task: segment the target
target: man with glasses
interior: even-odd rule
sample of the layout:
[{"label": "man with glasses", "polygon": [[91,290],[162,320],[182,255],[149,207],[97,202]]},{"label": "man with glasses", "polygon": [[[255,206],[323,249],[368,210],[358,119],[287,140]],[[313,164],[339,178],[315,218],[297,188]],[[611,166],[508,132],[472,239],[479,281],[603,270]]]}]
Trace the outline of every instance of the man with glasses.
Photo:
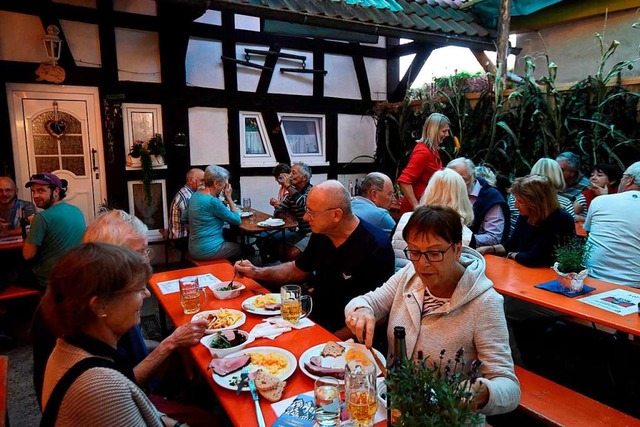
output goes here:
[{"label": "man with glasses", "polygon": [[620,180],[617,194],[603,195],[595,198],[592,202],[585,221],[584,228],[589,232],[587,243],[591,245],[590,256],[586,266],[590,268],[590,276],[598,279],[629,286],[640,287],[640,222],[638,212],[640,212],[640,162],[636,162],[627,168]]},{"label": "man with glasses", "polygon": [[387,175],[379,172],[371,172],[363,180],[360,187],[359,195],[352,199],[352,209],[355,215],[364,220],[380,228],[389,236],[396,224],[388,211],[394,199],[394,193],[392,181]]},{"label": "man with glasses", "polygon": [[190,199],[194,192],[204,186],[204,171],[197,168],[190,169],[186,176],[186,183],[178,192],[173,199],[170,207],[169,218],[168,237],[173,245],[181,252],[186,252],[188,249],[188,224],[182,222],[181,218],[183,213],[187,208]]},{"label": "man with glasses", "polygon": [[313,187],[308,195],[305,219],[309,222],[312,233],[308,247],[295,261],[267,267],[256,267],[246,260],[235,263],[236,270],[245,276],[272,283],[283,284],[306,281],[313,299],[314,309],[311,315],[312,319],[344,340],[352,335],[345,326],[344,309],[347,302],[356,296],[376,288],[386,281],[394,273],[394,254],[388,237],[382,230],[359,218],[352,213],[349,191],[337,180],[328,180]]},{"label": "man with glasses", "polygon": [[43,210],[33,216],[29,233],[23,246],[23,257],[27,260],[35,260],[34,271],[38,286],[46,288],[48,274],[58,260],[67,250],[80,242],[86,227],[84,217],[80,209],[63,201],[66,196],[68,182],[51,173],[33,174],[24,187],[30,188],[33,200],[36,206]]}]

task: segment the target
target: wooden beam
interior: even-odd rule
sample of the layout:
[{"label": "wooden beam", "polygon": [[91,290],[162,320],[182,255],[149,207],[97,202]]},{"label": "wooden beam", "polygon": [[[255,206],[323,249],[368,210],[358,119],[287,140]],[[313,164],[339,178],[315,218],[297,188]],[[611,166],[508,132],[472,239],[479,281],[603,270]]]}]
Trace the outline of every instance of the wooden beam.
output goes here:
[{"label": "wooden beam", "polygon": [[359,43],[352,43],[353,52],[352,54],[352,58],[356,75],[357,77],[359,88],[361,95],[361,99],[365,102],[371,102],[371,94],[369,81],[363,56],[359,50]]},{"label": "wooden beam", "polygon": [[507,60],[509,44],[509,36],[510,16],[511,0],[501,0],[499,21],[498,22],[497,58],[496,63],[497,69],[500,70],[502,80],[506,77],[507,65]]},{"label": "wooden beam", "polygon": [[417,52],[411,64],[393,92],[389,94],[388,99],[391,102],[403,100],[408,89],[415,79],[436,46],[423,44],[421,49]]}]

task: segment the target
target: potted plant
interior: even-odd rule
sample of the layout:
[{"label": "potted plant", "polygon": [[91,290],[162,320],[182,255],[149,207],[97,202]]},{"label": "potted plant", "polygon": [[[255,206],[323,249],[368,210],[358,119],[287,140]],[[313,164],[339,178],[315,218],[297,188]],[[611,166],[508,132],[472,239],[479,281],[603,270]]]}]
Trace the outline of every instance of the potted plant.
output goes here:
[{"label": "potted plant", "polygon": [[399,424],[405,427],[413,427],[429,425],[436,426],[461,426],[476,425],[481,422],[481,415],[474,410],[473,399],[476,394],[474,387],[476,380],[481,376],[480,371],[481,362],[477,359],[469,363],[463,359],[464,351],[461,347],[456,353],[454,359],[444,362],[445,350],[441,351],[439,360],[432,363],[429,358],[423,359],[420,351],[418,357],[418,362],[406,359],[395,364],[393,368],[389,370],[386,382],[390,399],[393,404],[392,408],[400,412]]},{"label": "potted plant", "polygon": [[584,278],[588,275],[589,269],[585,267],[590,255],[591,244],[586,242],[580,238],[575,237],[568,240],[563,244],[556,246],[554,253],[557,260],[552,267],[558,275],[558,280],[561,285],[570,292],[578,292],[582,291]]},{"label": "potted plant", "polygon": [[142,179],[145,195],[145,200],[149,206],[151,203],[151,183],[154,178],[154,173],[153,168],[164,165],[165,146],[161,134],[155,134],[146,144],[141,141],[135,141],[129,152],[127,166],[136,167],[140,167],[142,171]]}]

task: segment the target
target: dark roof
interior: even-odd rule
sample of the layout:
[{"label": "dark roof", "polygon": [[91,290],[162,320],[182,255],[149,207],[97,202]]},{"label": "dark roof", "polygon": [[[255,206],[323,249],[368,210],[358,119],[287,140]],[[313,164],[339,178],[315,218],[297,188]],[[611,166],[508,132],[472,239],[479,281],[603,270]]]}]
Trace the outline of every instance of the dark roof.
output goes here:
[{"label": "dark roof", "polygon": [[394,37],[403,37],[418,41],[424,41],[442,45],[447,44],[493,48],[494,32],[483,27],[477,17],[468,9],[460,10],[459,6],[469,0],[213,0],[210,4],[211,9],[225,10],[287,22],[339,29],[370,34],[376,34]]}]

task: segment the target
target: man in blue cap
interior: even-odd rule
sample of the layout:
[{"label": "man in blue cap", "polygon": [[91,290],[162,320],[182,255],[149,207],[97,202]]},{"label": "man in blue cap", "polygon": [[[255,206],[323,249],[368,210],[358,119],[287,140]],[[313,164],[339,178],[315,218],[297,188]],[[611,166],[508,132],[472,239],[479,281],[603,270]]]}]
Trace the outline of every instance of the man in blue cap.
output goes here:
[{"label": "man in blue cap", "polygon": [[23,257],[27,260],[35,260],[34,272],[38,283],[42,288],[46,287],[48,274],[61,256],[70,248],[80,243],[86,227],[84,217],[80,209],[63,201],[66,196],[68,182],[51,173],[33,174],[25,186],[30,189],[34,203],[38,208],[43,210],[35,215],[32,220],[30,230],[23,247]]}]

